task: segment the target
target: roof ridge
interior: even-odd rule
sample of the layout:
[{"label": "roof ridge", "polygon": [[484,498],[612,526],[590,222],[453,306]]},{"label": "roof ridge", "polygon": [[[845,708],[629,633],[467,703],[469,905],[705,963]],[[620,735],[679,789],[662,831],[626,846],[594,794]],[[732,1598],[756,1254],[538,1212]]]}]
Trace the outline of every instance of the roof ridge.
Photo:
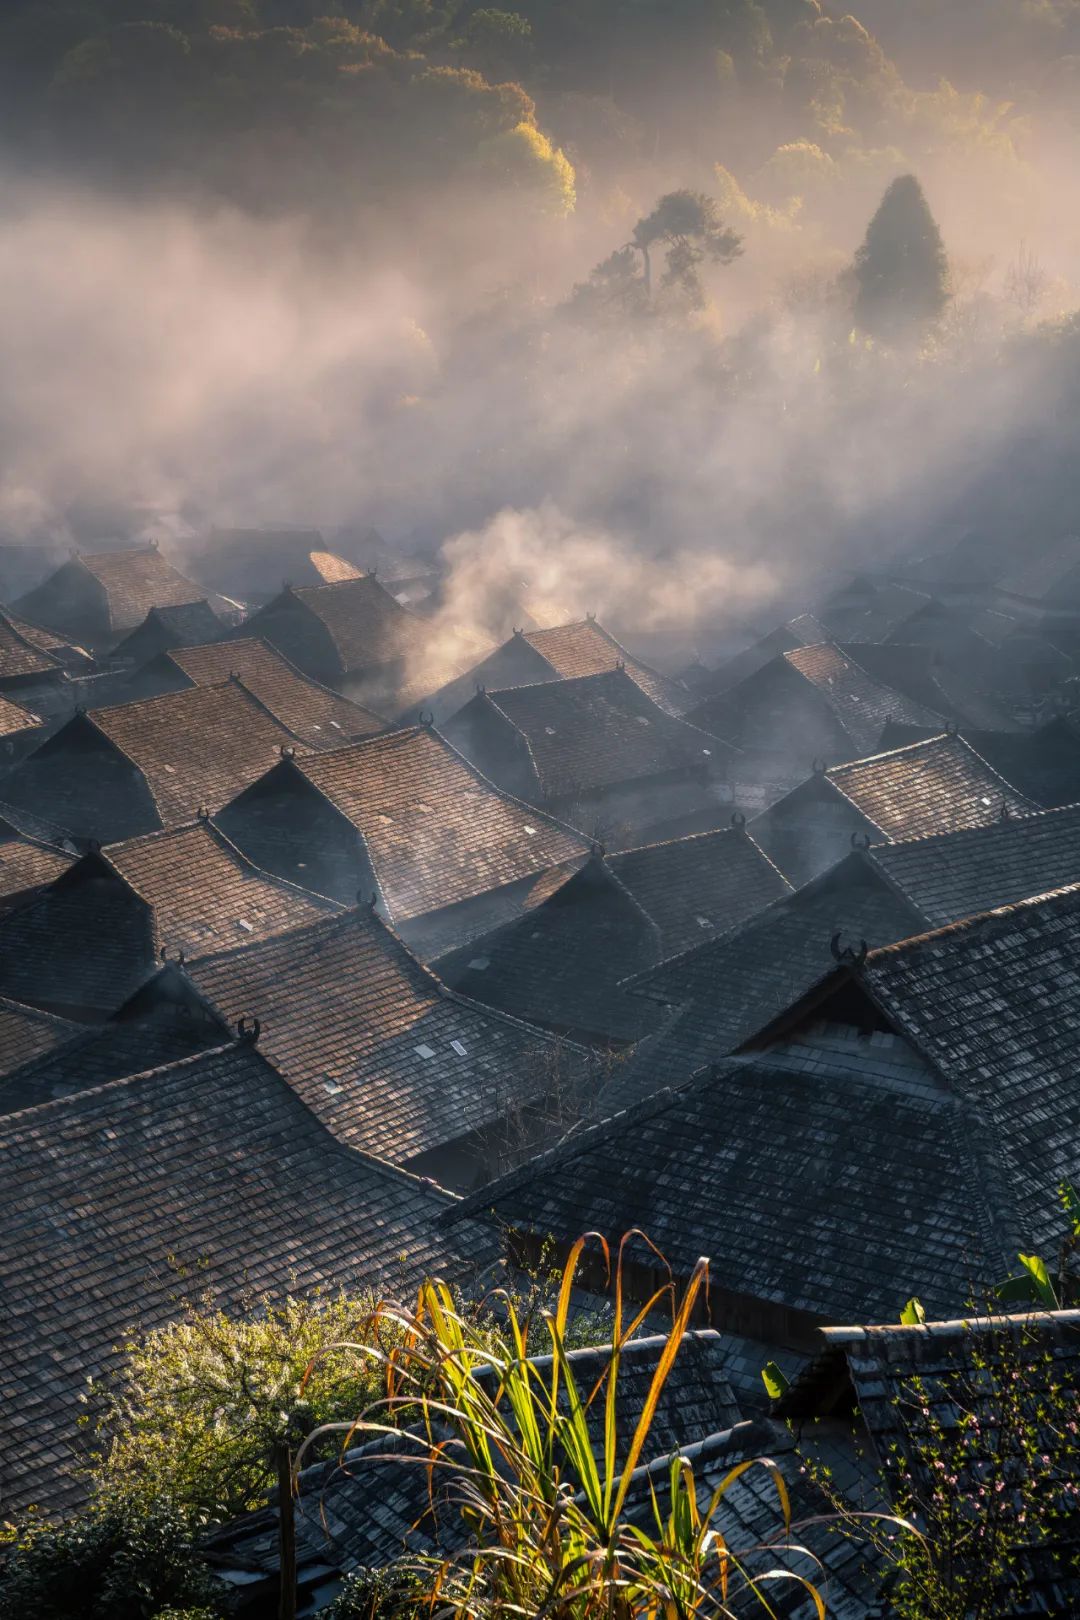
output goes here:
[{"label": "roof ridge", "polygon": [[957,935],[1006,920],[1014,915],[1048,902],[1063,899],[1074,894],[1080,899],[1080,880],[978,912],[885,946],[875,948],[868,953],[867,961],[871,963],[913,947],[920,947],[930,941],[951,935]]},{"label": "roof ridge", "polygon": [[[61,1111],[76,1099],[80,1101],[124,1088],[167,1071],[185,1068],[231,1051],[247,1047],[254,1051],[252,1042],[234,1035],[230,1040],[185,1057],[154,1065],[148,1069],[107,1081],[91,1087],[86,1087],[71,1095],[37,1103],[4,1115],[0,1121],[0,1144],[3,1140],[5,1124],[32,1114],[39,1118],[48,1110]],[[103,1027],[96,1026],[95,1031]]]},{"label": "roof ridge", "polygon": [[20,1001],[16,998],[0,994],[0,1010],[11,1009],[28,1018],[46,1023],[70,1028],[76,1032],[84,1028],[93,1031],[101,1026],[94,1025],[83,1026],[79,1022]]}]

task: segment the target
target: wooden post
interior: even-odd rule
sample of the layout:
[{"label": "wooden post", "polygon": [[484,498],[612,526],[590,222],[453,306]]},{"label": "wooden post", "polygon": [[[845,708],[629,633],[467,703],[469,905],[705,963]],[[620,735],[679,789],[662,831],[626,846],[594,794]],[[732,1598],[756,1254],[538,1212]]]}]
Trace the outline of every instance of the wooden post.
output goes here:
[{"label": "wooden post", "polygon": [[279,1523],[279,1552],[280,1590],[278,1614],[279,1620],[297,1620],[297,1578],[294,1504],[292,1490],[292,1454],[288,1439],[281,1439],[276,1447]]}]

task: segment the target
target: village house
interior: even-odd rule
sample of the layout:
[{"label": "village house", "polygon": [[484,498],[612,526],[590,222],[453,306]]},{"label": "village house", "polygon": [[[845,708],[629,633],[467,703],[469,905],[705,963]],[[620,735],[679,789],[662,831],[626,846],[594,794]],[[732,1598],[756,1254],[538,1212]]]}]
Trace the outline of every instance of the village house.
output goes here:
[{"label": "village house", "polygon": [[732,797],[730,780],[735,752],[728,743],[663,711],[622,668],[606,672],[477,694],[443,726],[445,736],[504,790],[550,811],[613,849],[713,828],[730,820]]},{"label": "village house", "polygon": [[217,818],[222,828],[259,866],[348,904],[374,898],[377,910],[425,961],[519,913],[535,880],[551,867],[586,854],[589,844],[579,833],[495,787],[431,727],[413,727],[378,735],[328,753],[287,756],[229,803]]}]

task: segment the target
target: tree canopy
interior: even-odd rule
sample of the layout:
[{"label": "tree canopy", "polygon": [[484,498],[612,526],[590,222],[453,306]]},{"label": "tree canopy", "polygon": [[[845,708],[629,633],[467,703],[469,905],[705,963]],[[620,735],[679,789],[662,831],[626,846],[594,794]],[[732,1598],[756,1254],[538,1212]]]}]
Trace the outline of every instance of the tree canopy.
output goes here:
[{"label": "tree canopy", "polygon": [[907,174],[891,182],[867,230],[865,241],[856,253],[854,270],[857,289],[854,310],[857,325],[869,334],[890,341],[916,335],[941,314],[948,300],[948,264],[941,236],[917,178]]}]

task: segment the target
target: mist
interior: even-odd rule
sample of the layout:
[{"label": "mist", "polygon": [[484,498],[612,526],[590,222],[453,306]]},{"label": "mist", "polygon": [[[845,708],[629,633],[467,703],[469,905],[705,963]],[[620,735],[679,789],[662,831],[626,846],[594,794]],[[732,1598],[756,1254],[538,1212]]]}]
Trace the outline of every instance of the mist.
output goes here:
[{"label": "mist", "polygon": [[[883,183],[907,165],[887,150],[786,202],[775,161],[736,177],[721,164],[654,159],[604,191],[597,183],[568,219],[535,217],[471,186],[416,200],[378,232],[328,228],[303,211],[265,212],[164,187],[159,195],[10,174],[2,184],[0,378],[0,530],[6,540],[80,540],[71,512],[95,503],[143,514],[136,528],[174,538],[166,513],[197,529],[292,522],[324,529],[372,523],[389,541],[441,559],[447,578],[435,633],[499,639],[524,600],[547,622],[593,610],[624,635],[667,638],[689,650],[811,599],[825,572],[877,565],[964,528],[1002,521],[985,476],[1038,437],[1058,484],[1040,497],[1059,526],[1072,500],[1058,352],[1030,334],[1072,306],[1073,238],[1047,236],[1049,178],[1058,186],[1069,154],[1042,129],[1038,168],[1011,145],[925,151],[921,172],[953,265],[954,295],[942,331],[919,352],[885,352],[857,339],[837,291]],[[688,179],[711,189],[744,245],[733,266],[707,270],[705,307],[684,320],[587,323],[567,299],[663,188]],[[1038,305],[1020,313],[1005,294],[1010,258],[1033,233],[1040,253]]]}]

